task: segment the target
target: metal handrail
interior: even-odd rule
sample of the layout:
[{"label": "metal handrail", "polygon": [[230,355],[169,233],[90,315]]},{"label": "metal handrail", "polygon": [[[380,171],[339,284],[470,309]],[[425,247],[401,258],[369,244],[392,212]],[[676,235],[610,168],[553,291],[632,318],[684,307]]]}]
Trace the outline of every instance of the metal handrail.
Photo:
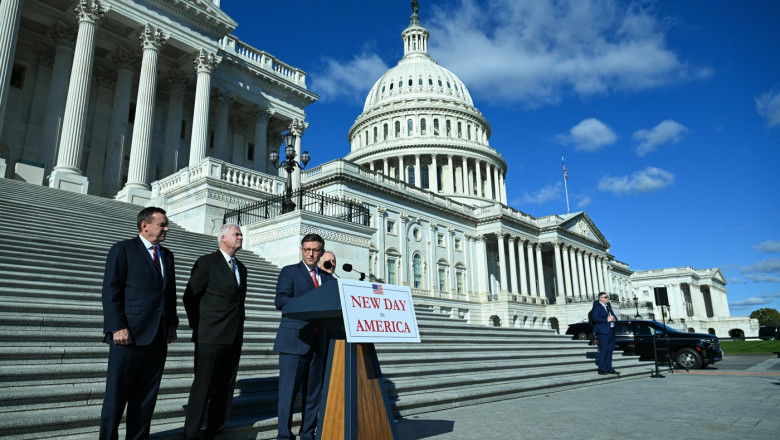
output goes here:
[{"label": "metal handrail", "polygon": [[223,223],[232,223],[247,225],[278,216],[298,209],[353,223],[369,226],[370,211],[367,205],[352,199],[335,197],[301,188],[290,195],[289,199],[287,194],[279,194],[262,201],[257,202],[231,210],[226,210],[223,216]]}]

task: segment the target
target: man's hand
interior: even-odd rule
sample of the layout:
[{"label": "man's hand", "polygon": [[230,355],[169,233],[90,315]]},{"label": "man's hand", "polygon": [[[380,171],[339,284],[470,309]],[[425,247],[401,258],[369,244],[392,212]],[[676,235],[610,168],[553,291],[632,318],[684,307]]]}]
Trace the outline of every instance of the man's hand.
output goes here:
[{"label": "man's hand", "polygon": [[608,315],[608,322],[614,322],[616,320],[615,316],[611,315]]},{"label": "man's hand", "polygon": [[167,343],[173,343],[177,338],[177,328],[172,326],[167,329],[166,338]]},{"label": "man's hand", "polygon": [[128,327],[120,330],[113,332],[113,340],[116,345],[121,345],[123,346],[130,345],[134,342],[130,335]]}]

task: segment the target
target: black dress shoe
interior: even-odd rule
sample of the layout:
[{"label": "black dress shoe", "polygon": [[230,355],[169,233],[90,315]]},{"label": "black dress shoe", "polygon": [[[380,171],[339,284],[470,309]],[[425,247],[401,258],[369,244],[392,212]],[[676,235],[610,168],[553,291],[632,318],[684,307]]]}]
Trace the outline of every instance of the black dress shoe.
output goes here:
[{"label": "black dress shoe", "polygon": [[618,371],[614,370],[610,370],[606,372],[610,374],[620,375],[620,373]]},{"label": "black dress shoe", "polygon": [[606,375],[607,373],[607,372],[603,370],[599,370],[598,373],[600,375]]}]

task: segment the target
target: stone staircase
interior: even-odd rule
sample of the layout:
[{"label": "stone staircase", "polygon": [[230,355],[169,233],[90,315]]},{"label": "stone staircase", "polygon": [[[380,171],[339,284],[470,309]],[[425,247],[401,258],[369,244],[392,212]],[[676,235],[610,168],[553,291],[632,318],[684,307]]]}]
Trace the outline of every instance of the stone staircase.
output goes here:
[{"label": "stone staircase", "polygon": [[[0,439],[93,439],[97,432],[104,388],[108,348],[102,341],[101,282],[106,253],[113,242],[134,236],[138,206],[92,196],[76,194],[0,178],[0,210],[6,215],[0,227]],[[396,415],[401,417],[434,410],[567,389],[616,379],[595,374],[595,348],[548,331],[472,326],[435,313],[420,300],[416,305],[422,344],[385,344],[376,346]],[[279,268],[244,249],[238,254],[249,270],[245,337],[228,437],[267,439],[275,437],[278,364],[272,345],[280,315],[272,305]],[[179,303],[179,340],[170,347],[152,427],[153,439],[179,438],[192,375],[192,345],[183,307]],[[196,257],[216,250],[215,237],[192,233],[173,224],[164,245],[175,253],[177,287],[180,298]],[[632,357],[616,357],[616,367],[623,373],[620,380],[646,374],[650,369]]]}]

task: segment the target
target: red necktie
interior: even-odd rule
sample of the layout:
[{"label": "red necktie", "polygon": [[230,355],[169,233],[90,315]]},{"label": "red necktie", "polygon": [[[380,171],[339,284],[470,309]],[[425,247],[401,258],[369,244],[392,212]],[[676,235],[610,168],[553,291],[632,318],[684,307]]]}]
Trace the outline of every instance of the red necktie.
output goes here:
[{"label": "red necktie", "polygon": [[311,274],[313,282],[315,288],[319,287],[319,283],[318,283],[316,275],[316,272],[313,268],[311,271]]}]

